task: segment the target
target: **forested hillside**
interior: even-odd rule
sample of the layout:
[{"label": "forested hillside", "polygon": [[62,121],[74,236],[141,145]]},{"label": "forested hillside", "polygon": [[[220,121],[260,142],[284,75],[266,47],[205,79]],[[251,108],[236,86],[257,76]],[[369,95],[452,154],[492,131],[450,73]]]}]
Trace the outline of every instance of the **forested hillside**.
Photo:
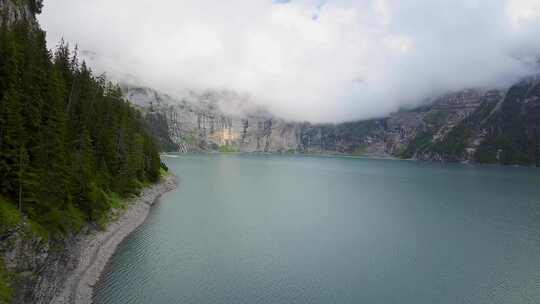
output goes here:
[{"label": "forested hillside", "polygon": [[147,132],[140,113],[123,98],[120,89],[106,80],[104,76],[95,76],[84,62],[79,61],[76,48],[72,49],[62,41],[54,51],[47,50],[44,33],[37,24],[34,14],[40,12],[41,1],[1,1],[0,5],[1,22],[0,27],[0,236],[10,230],[22,214],[51,234],[58,235],[77,229],[87,221],[96,221],[105,215],[118,198],[136,192],[146,183],[156,181],[159,177],[161,163],[159,157],[157,146]]}]

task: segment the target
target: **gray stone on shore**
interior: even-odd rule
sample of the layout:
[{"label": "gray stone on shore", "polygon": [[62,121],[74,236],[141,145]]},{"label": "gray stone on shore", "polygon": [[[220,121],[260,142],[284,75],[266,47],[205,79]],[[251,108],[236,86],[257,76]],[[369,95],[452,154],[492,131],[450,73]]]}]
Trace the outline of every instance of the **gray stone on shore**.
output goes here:
[{"label": "gray stone on shore", "polygon": [[99,229],[94,225],[90,224],[84,227],[79,233],[71,235],[63,239],[47,241],[37,236],[29,236],[24,233],[29,230],[28,223],[24,222],[18,229],[2,237],[0,244],[0,253],[8,270],[16,274],[13,286],[15,290],[13,303],[52,304],[69,304],[92,303],[93,288],[98,281],[101,273],[123,239],[144,222],[152,206],[162,194],[176,188],[176,176],[168,175],[158,183],[144,190],[140,195],[128,202],[126,210],[116,210],[112,212],[119,218],[108,225],[105,230]]},{"label": "gray stone on shore", "polygon": [[126,237],[139,226],[143,223],[147,216],[151,207],[159,198],[162,194],[171,190],[176,187],[175,175],[168,175],[163,181],[143,191],[142,194],[129,203],[128,209],[114,222],[109,225],[106,230],[90,235],[82,241],[81,251],[78,265],[68,276],[61,293],[54,298],[52,303],[63,304],[92,304],[93,289],[107,263],[114,253],[117,247],[122,241]]}]

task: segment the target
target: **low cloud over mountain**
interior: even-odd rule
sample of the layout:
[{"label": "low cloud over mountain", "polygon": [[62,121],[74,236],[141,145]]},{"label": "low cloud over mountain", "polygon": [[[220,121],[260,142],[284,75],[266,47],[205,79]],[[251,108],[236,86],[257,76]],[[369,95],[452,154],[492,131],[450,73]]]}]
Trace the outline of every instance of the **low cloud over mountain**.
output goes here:
[{"label": "low cloud over mountain", "polygon": [[49,46],[53,47],[61,37],[85,50],[92,67],[98,72],[105,72],[114,79],[140,83],[179,96],[186,90],[229,90],[250,96],[278,115],[292,119],[318,121],[340,121],[381,116],[405,106],[415,105],[432,95],[469,87],[490,87],[505,86],[520,77],[535,72],[540,46],[540,2],[536,0],[376,0],[357,1],[337,0],[295,0],[289,1],[247,0],[218,1],[204,0],[93,0],[55,0],[46,2],[40,21],[48,32]]}]

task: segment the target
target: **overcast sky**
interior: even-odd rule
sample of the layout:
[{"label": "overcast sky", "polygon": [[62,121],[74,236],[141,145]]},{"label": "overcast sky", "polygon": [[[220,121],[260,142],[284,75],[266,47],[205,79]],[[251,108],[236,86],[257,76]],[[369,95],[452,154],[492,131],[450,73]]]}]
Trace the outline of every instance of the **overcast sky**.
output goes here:
[{"label": "overcast sky", "polygon": [[403,106],[417,104],[429,96],[462,88],[504,86],[518,78],[533,72],[534,62],[540,53],[540,0],[294,0],[290,1],[248,0],[46,0],[40,22],[48,34],[48,46],[52,47],[62,38],[92,53],[91,67],[97,72],[106,72],[113,79],[134,81],[173,94],[179,94],[186,89],[201,90],[230,90],[248,94],[277,114],[292,119],[319,121],[338,121],[368,118],[384,115]]}]

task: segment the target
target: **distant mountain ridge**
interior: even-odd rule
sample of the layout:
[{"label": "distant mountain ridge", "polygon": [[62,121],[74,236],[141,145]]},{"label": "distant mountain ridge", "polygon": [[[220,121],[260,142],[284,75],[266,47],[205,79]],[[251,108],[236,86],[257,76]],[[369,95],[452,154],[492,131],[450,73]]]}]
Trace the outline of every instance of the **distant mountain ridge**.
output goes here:
[{"label": "distant mountain ridge", "polygon": [[208,151],[331,154],[342,154],[385,157],[396,157],[423,160],[531,165],[538,166],[540,161],[539,151],[540,133],[540,76],[531,76],[513,85],[507,90],[489,90],[469,89],[433,98],[428,104],[413,109],[400,111],[383,118],[334,124],[317,124],[284,120],[254,106],[243,112],[225,113],[223,104],[237,97],[233,93],[211,92],[180,100],[148,88],[124,86],[123,90],[127,97],[143,110],[148,124],[160,141],[164,150],[185,152]]}]

